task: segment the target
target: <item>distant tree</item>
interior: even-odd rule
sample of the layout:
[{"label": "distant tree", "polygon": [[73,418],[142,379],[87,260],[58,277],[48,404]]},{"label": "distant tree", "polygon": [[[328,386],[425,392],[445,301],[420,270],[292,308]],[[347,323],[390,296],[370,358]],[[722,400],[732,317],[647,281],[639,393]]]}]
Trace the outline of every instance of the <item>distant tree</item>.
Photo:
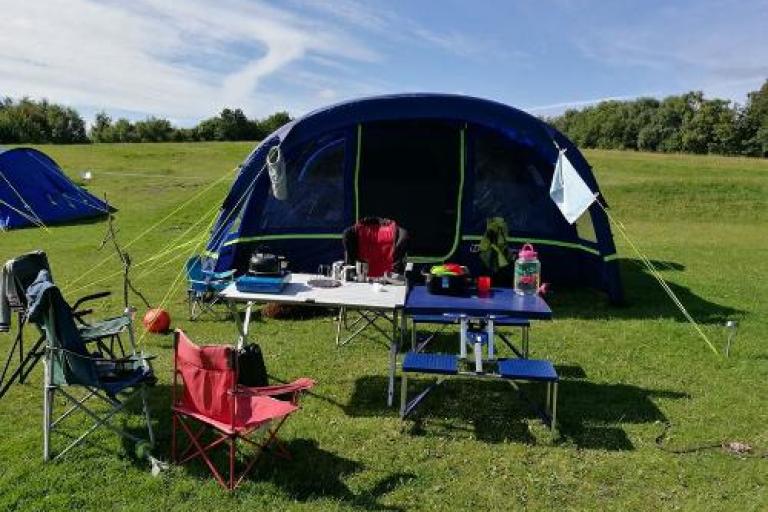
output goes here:
[{"label": "distant tree", "polygon": [[134,126],[134,130],[139,141],[144,142],[165,142],[171,140],[174,129],[170,122],[165,119],[160,119],[153,117],[149,117],[142,121],[137,121]]},{"label": "distant tree", "polygon": [[744,109],[723,99],[706,99],[701,91],[694,91],[678,96],[670,96],[660,101],[652,98],[642,98],[632,101],[607,101],[579,110],[568,110],[564,114],[548,121],[581,146],[614,149],[636,149],[649,151],[765,155],[768,150],[768,127],[760,133],[760,126],[768,126],[768,81],[762,90],[750,94],[748,106]]},{"label": "distant tree", "polygon": [[94,122],[91,127],[89,134],[92,141],[97,142],[112,142],[112,119],[106,112],[101,111],[96,114]]},{"label": "distant tree", "polygon": [[742,152],[747,155],[764,157],[768,156],[768,81],[767,79],[759,90],[749,93],[747,101],[739,121],[739,125],[738,129]]},{"label": "distant tree", "polygon": [[134,125],[129,120],[124,118],[120,118],[112,125],[112,138],[111,142],[120,142],[125,143],[136,142],[140,142],[139,138]]},{"label": "distant tree", "polygon": [[217,117],[215,118],[210,118],[202,121],[195,127],[199,140],[208,141],[216,140],[216,136],[218,131],[218,126],[221,120]]},{"label": "distant tree", "polygon": [[50,103],[46,100],[36,101],[27,98],[23,98],[16,102],[9,98],[4,98],[0,103],[0,142],[9,143],[77,143],[88,142],[85,129],[85,123],[76,111],[70,108]]},{"label": "distant tree", "polygon": [[219,115],[219,121],[216,126],[216,140],[244,140],[253,139],[255,135],[253,123],[250,122],[241,109],[233,109],[225,108]]},{"label": "distant tree", "polygon": [[292,120],[289,114],[285,111],[279,111],[259,121],[258,122],[258,132],[259,132],[255,138],[262,139]]}]

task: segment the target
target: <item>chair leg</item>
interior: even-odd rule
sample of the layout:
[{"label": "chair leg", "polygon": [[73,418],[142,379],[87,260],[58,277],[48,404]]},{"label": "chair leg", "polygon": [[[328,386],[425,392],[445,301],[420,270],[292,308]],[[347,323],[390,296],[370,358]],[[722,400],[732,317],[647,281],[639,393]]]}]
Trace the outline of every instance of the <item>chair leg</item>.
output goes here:
[{"label": "chair leg", "polygon": [[53,402],[53,394],[54,392],[52,384],[52,354],[47,350],[44,357],[44,382],[43,389],[44,393],[43,402],[43,458],[46,462],[50,460],[50,443],[51,425]]},{"label": "chair leg", "polygon": [[178,464],[177,449],[177,438],[178,418],[175,412],[172,415],[171,445],[171,460],[174,464]]},{"label": "chair leg", "polygon": [[50,460],[51,438],[51,423],[53,404],[53,389],[49,389],[49,385],[44,387],[43,423],[43,460],[46,462]]},{"label": "chair leg", "polygon": [[228,488],[231,492],[235,486],[235,469],[236,447],[236,436],[232,435],[229,440],[229,486]]},{"label": "chair leg", "polygon": [[142,400],[143,410],[145,417],[149,439],[150,444],[153,448],[155,445],[155,436],[154,431],[152,425],[150,412],[147,394],[147,389],[146,385],[141,385],[141,396]]}]

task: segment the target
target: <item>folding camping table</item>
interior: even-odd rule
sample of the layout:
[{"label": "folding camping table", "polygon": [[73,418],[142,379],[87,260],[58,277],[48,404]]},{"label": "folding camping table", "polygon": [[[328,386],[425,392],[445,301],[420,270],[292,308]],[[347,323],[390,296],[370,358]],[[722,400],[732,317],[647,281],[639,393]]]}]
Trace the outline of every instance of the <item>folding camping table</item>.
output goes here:
[{"label": "folding camping table", "polygon": [[[418,285],[413,287],[407,298],[404,311],[406,317],[423,316],[448,316],[457,318],[461,326],[461,343],[465,342],[467,322],[473,319],[485,320],[488,324],[489,344],[488,350],[490,358],[494,356],[493,335],[494,321],[502,321],[509,318],[529,320],[544,320],[551,319],[552,313],[546,302],[538,295],[518,295],[510,288],[494,288],[486,295],[453,296],[432,294],[428,292],[425,286]],[[461,345],[460,352],[462,356],[466,356],[465,345]],[[527,346],[522,351],[527,354]]]},{"label": "folding camping table", "polygon": [[[291,304],[338,308],[344,307],[349,310],[386,312],[391,314],[392,330],[389,349],[389,377],[387,402],[391,407],[393,400],[396,359],[404,327],[404,317],[401,313],[404,306],[407,290],[405,286],[384,285],[380,291],[374,291],[372,284],[346,282],[335,288],[313,288],[306,283],[310,280],[320,278],[314,274],[292,273],[291,280],[281,293],[249,293],[238,291],[235,283],[230,284],[220,294],[230,308],[238,330],[238,348],[242,348],[248,338],[250,320],[253,304],[274,303]],[[239,313],[237,308],[239,303],[246,303],[244,319],[242,324],[238,321]]]},{"label": "folding camping table", "polygon": [[[415,346],[414,351],[407,354],[403,366],[401,416],[407,415],[435,386],[428,388],[408,404],[406,403],[407,387],[407,373],[426,373],[438,375],[438,385],[446,377],[452,375],[467,377],[493,377],[506,379],[517,389],[514,380],[541,380],[549,384],[556,383],[557,375],[549,361],[521,360],[525,371],[516,368],[517,363],[509,360],[498,360],[498,372],[490,372],[482,366],[484,362],[496,361],[494,342],[494,320],[504,318],[539,320],[551,319],[552,311],[544,300],[538,295],[519,295],[509,288],[494,288],[486,295],[454,296],[430,294],[424,285],[412,287],[405,304],[404,313],[406,317],[420,315],[448,315],[460,318],[459,355],[437,354],[421,354]],[[487,358],[483,358],[480,340],[474,340],[474,372],[459,371],[458,360],[467,360],[468,323],[473,320],[483,320],[487,325],[481,338],[487,345]],[[550,396],[548,387],[547,401],[549,406]],[[556,385],[554,398],[556,402]]]}]

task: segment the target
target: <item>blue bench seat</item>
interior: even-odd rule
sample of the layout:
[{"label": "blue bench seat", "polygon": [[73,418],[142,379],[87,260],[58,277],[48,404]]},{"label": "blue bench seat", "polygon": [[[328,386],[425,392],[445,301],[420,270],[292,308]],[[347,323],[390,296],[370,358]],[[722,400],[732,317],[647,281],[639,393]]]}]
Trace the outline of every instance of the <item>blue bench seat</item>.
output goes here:
[{"label": "blue bench seat", "polygon": [[458,374],[458,366],[459,360],[458,356],[450,354],[437,354],[414,352],[408,352],[405,356],[402,366],[402,371],[406,373],[422,373],[452,375]]},{"label": "blue bench seat", "polygon": [[526,359],[506,359],[498,361],[498,370],[500,375],[504,378],[516,380],[523,380],[547,382],[559,382],[559,377],[552,363],[546,360]]}]

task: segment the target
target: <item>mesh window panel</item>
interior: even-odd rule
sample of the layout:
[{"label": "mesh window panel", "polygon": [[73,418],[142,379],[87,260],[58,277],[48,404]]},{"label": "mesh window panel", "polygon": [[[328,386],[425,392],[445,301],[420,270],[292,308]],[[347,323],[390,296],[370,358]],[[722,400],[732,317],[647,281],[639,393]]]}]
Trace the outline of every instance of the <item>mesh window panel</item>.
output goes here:
[{"label": "mesh window panel", "polygon": [[338,139],[315,141],[292,156],[286,156],[286,173],[288,180],[288,198],[283,201],[277,200],[270,192],[267,197],[262,214],[260,228],[265,231],[276,230],[284,231],[297,230],[301,232],[308,230],[320,230],[330,232],[341,232],[344,227],[344,183],[345,141]]},{"label": "mesh window panel", "polygon": [[474,166],[475,181],[473,199],[473,214],[470,228],[473,232],[482,233],[485,229],[487,218],[499,216],[505,218],[510,233],[533,233],[539,238],[567,239],[563,236],[574,231],[567,223],[549,196],[549,189],[553,170],[546,167],[533,152],[492,131],[476,129],[472,131],[472,151],[471,160]]}]

